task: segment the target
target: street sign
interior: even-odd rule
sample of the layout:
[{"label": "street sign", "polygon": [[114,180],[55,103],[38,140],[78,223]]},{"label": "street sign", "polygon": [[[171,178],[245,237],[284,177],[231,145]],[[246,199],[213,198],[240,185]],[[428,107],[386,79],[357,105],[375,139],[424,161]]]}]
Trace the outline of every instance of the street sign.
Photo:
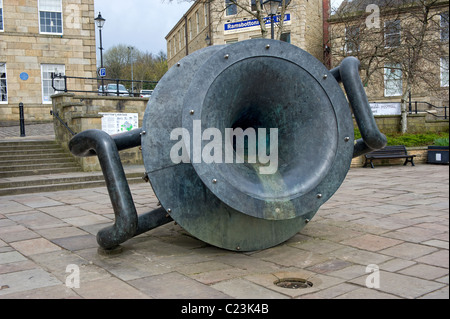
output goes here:
[{"label": "street sign", "polygon": [[99,68],[98,71],[98,76],[101,77],[106,77],[106,68]]}]

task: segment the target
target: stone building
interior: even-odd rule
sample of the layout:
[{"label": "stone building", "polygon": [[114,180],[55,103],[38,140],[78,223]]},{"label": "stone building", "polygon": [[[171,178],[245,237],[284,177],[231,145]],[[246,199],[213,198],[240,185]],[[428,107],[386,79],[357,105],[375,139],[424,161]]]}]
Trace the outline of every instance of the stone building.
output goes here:
[{"label": "stone building", "polygon": [[[422,1],[414,0],[403,1],[397,0],[344,0],[339,9],[330,17],[330,44],[332,55],[332,65],[336,67],[345,56],[356,56],[361,62],[361,75],[370,101],[399,107],[402,100],[407,102],[409,110],[409,99],[413,112],[418,101],[420,110],[443,115],[444,111],[443,106],[449,107],[449,0]],[[432,107],[431,104],[439,108]]]},{"label": "stone building", "polygon": [[[249,39],[262,37],[259,23],[249,11],[255,12],[255,0],[235,0],[244,7],[238,6],[230,0],[199,0],[194,2],[190,8],[166,36],[167,46],[168,65],[171,67],[186,55],[210,45],[228,44]],[[323,62],[324,51],[324,34],[327,35],[327,21],[329,14],[330,0],[316,0],[312,1],[304,0],[290,0],[285,15],[283,30],[280,39],[304,49]],[[270,22],[266,26],[269,31],[268,37],[270,37]],[[277,33],[277,23],[274,29]]]},{"label": "stone building", "polygon": [[[76,77],[96,77],[96,56],[94,10],[94,0],[0,0],[0,86],[1,90],[0,109],[0,121],[17,121],[19,117],[19,103],[24,102],[25,121],[47,121],[51,119],[50,112],[52,102],[50,96],[56,92],[52,87],[51,73],[63,74]],[[96,81],[89,82],[82,80],[69,80],[68,84],[80,90],[95,91]],[[56,81],[55,88],[63,87],[61,81]]]}]

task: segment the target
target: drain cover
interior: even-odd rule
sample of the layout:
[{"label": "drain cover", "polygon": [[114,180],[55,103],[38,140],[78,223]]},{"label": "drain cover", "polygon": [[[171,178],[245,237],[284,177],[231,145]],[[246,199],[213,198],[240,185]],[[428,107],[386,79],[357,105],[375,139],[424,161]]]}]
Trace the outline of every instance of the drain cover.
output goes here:
[{"label": "drain cover", "polygon": [[282,288],[293,289],[304,289],[309,288],[313,286],[313,283],[304,279],[298,278],[284,278],[286,279],[281,279],[274,282],[275,285]]}]

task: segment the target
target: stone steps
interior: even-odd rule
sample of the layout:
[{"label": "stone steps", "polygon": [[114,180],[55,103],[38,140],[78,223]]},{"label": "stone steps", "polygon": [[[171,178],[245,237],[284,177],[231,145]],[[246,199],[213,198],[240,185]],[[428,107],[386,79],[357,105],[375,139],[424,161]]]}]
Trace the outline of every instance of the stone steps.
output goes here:
[{"label": "stone steps", "polygon": [[[0,141],[0,196],[77,189],[105,186],[105,180],[102,172],[83,172],[72,154],[65,150],[54,141]],[[128,182],[131,184],[143,182],[142,177],[145,170],[143,167],[132,167],[125,170]]]},{"label": "stone steps", "polygon": [[[67,190],[71,190],[98,187],[105,187],[106,185],[103,175],[101,173],[94,175],[70,176],[66,173],[49,175],[46,176],[38,175],[38,179],[32,180],[23,180],[11,179],[8,181],[0,182],[0,196],[45,192]],[[143,183],[142,174],[140,173],[127,173],[127,180],[129,184]]]}]

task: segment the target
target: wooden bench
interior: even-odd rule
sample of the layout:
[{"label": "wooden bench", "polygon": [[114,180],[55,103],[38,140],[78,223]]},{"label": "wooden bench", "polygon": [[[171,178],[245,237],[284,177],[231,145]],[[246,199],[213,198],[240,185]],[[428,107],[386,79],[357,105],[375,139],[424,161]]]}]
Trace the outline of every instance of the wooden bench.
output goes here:
[{"label": "wooden bench", "polygon": [[404,158],[406,159],[404,165],[407,165],[408,161],[415,167],[414,160],[415,155],[408,155],[405,145],[398,145],[396,146],[387,146],[382,149],[374,151],[365,155],[365,161],[364,168],[370,163],[371,167],[374,169],[373,160],[380,159],[391,159]]}]

